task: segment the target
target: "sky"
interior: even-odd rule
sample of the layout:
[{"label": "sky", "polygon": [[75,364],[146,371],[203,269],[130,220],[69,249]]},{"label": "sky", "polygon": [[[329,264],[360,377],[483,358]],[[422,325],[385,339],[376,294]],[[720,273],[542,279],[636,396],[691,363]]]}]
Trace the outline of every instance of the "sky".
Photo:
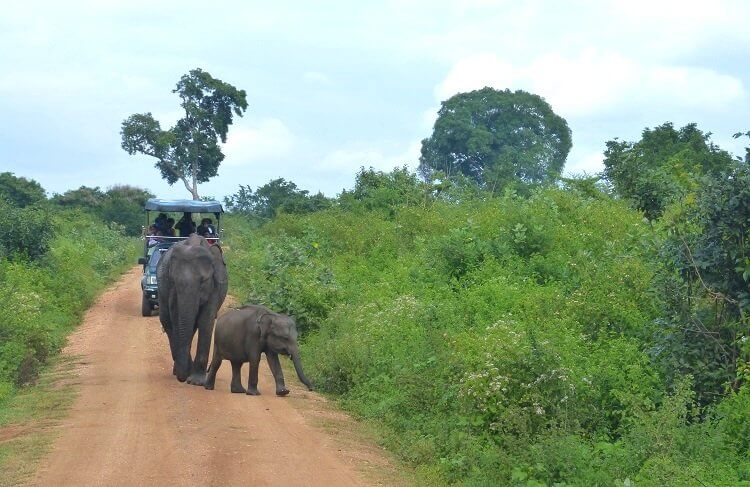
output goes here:
[{"label": "sky", "polygon": [[429,137],[441,102],[455,94],[489,86],[499,89],[524,90],[541,95],[572,129],[573,145],[564,170],[566,175],[600,173],[606,140],[638,140],[643,129],[671,121],[677,128],[693,121],[723,149],[742,155],[748,140],[732,139],[732,133],[750,131],[750,63],[746,62],[750,46],[750,2],[742,0],[503,1],[477,0],[303,2],[111,0],[2,2],[0,12],[0,170],[38,181],[51,195],[84,186],[106,188],[120,184],[136,185],[164,198],[190,197],[180,182],[171,187],[160,176],[151,157],[129,155],[120,147],[120,123],[131,114],[150,112],[167,128],[181,117],[178,96],[171,92],[182,75],[197,67],[247,92],[248,111],[230,127],[218,176],[198,187],[201,195],[222,199],[244,185],[254,189],[279,176],[306,190],[332,196],[352,187],[360,166],[386,171],[399,166],[417,167],[422,139]]}]

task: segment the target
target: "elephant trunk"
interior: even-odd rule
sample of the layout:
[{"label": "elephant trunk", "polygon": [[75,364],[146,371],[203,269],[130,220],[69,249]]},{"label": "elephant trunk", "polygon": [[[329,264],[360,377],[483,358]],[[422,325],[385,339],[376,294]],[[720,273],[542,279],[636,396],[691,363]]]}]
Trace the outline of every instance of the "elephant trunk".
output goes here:
[{"label": "elephant trunk", "polygon": [[312,384],[306,377],[303,371],[300,358],[300,355],[298,351],[296,351],[291,354],[291,358],[293,362],[297,375],[300,381],[311,391],[313,390]]}]

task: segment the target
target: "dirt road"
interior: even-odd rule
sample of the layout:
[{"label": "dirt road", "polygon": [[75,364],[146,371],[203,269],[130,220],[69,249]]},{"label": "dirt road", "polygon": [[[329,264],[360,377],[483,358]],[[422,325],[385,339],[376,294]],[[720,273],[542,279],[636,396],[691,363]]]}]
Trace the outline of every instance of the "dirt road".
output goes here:
[{"label": "dirt road", "polygon": [[[278,485],[295,486],[348,486],[392,483],[382,472],[389,467],[377,448],[336,432],[337,428],[351,429],[351,420],[333,410],[324,399],[291,381],[289,398],[275,397],[272,377],[264,360],[260,373],[260,397],[229,393],[231,368],[227,362],[220,369],[214,391],[179,383],[173,376],[166,336],[162,333],[158,317],[146,318],[140,316],[139,268],[134,268],[102,296],[87,314],[83,325],[72,335],[64,353],[76,356],[79,394],[67,419],[60,425],[61,433],[50,455],[44,461],[31,484],[48,486],[153,485],[188,486]],[[247,381],[247,368],[243,367],[243,382]]]}]

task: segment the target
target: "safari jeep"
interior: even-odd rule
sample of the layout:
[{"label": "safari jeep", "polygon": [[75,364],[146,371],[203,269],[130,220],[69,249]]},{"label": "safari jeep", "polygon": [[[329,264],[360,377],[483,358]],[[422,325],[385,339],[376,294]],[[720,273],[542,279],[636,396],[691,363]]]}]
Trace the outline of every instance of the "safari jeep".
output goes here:
[{"label": "safari jeep", "polygon": [[[138,263],[143,266],[143,274],[141,279],[142,295],[142,316],[151,316],[154,309],[158,307],[157,266],[161,257],[173,244],[188,237],[190,233],[197,233],[203,236],[211,243],[220,243],[219,225],[221,215],[224,211],[219,201],[177,200],[171,200],[152,198],[147,200],[144,208],[146,215],[146,223],[143,229],[144,248],[143,256],[138,259]],[[155,212],[157,216],[152,220],[151,212]],[[200,226],[195,223],[196,218],[200,221]]]}]

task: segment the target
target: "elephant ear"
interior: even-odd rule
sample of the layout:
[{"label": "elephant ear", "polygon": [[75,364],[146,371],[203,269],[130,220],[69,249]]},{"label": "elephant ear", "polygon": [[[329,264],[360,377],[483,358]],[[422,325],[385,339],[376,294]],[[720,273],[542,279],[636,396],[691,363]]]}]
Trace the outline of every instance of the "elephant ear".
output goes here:
[{"label": "elephant ear", "polygon": [[215,261],[219,262],[225,266],[226,265],[224,259],[223,255],[223,251],[220,246],[217,244],[216,245],[210,246],[209,249],[211,253],[212,257]]},{"label": "elephant ear", "polygon": [[222,250],[217,244],[208,248],[211,254],[214,278],[217,283],[224,286],[228,283],[228,276]]},{"label": "elephant ear", "polygon": [[[171,259],[172,251],[166,251],[161,257],[157,265],[157,282],[162,282],[166,283],[169,276],[169,267]],[[158,248],[155,252],[159,252]]]},{"label": "elephant ear", "polygon": [[256,320],[259,326],[260,334],[260,342],[262,343],[265,336],[269,334],[272,323],[273,312],[263,312],[258,316],[257,320]]}]

